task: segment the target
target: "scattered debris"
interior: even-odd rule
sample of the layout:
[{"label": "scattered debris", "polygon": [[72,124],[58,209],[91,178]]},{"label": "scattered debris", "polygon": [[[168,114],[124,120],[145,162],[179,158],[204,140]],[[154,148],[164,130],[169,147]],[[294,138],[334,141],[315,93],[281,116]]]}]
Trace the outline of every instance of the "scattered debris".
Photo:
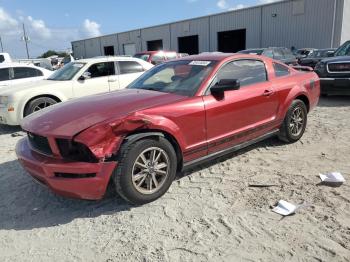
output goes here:
[{"label": "scattered debris", "polygon": [[288,216],[294,214],[298,209],[306,207],[310,205],[308,205],[304,203],[299,205],[295,205],[283,200],[280,200],[275,207],[273,207],[272,211],[279,214],[284,216]]},{"label": "scattered debris", "polygon": [[269,187],[280,187],[280,185],[274,184],[249,184],[248,187],[262,188]]},{"label": "scattered debris", "polygon": [[17,133],[19,132],[11,134],[12,137],[25,136],[21,133]]},{"label": "scattered debris", "polygon": [[320,178],[323,183],[341,183],[341,184],[345,182],[345,180],[341,173],[337,172],[330,172],[332,173],[324,174],[319,174]]}]

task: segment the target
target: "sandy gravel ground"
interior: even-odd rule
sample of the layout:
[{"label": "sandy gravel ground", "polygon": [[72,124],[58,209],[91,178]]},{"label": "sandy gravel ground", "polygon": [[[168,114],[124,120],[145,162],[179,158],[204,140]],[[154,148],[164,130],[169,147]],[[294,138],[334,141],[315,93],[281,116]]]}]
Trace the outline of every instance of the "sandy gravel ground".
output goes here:
[{"label": "sandy gravel ground", "polygon": [[[109,197],[99,202],[91,202],[67,199],[56,196],[27,177],[16,160],[14,150],[15,142],[24,135],[18,128],[0,127],[0,261],[350,261],[350,98],[331,97],[321,100],[319,107],[309,115],[309,124],[302,141],[291,145],[284,145],[276,139],[271,139],[249,148],[238,154],[229,156],[198,168],[186,174],[174,182],[169,192],[158,201],[141,207],[131,207],[119,198]],[[270,206],[282,199],[298,204],[305,201],[312,206],[301,210],[298,214],[283,219],[271,211]],[[319,185],[318,172],[341,171],[348,182],[340,187],[334,188]],[[248,184],[277,184],[269,188],[250,188]]]}]

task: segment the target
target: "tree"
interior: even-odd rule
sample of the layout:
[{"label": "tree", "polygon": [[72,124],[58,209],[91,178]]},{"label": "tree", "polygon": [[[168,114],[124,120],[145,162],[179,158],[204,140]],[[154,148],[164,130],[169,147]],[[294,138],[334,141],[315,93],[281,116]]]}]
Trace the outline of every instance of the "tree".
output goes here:
[{"label": "tree", "polygon": [[60,57],[65,57],[67,54],[64,52],[60,52],[53,50],[49,50],[47,51],[37,58],[46,58],[51,56],[56,55]]}]

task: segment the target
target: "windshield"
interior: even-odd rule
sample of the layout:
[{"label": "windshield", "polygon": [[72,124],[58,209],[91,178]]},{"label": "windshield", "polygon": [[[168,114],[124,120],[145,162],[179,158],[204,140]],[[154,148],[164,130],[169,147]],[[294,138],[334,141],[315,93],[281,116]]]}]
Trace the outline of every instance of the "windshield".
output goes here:
[{"label": "windshield", "polygon": [[151,90],[168,93],[173,93],[185,96],[193,96],[197,91],[201,84],[213,69],[216,63],[215,61],[201,61],[183,60],[181,61],[173,61],[158,65],[145,73],[130,85],[128,88],[135,89],[140,89]]},{"label": "windshield", "polygon": [[349,56],[350,54],[350,41],[349,41],[345,43],[336,50],[335,55],[336,56]]},{"label": "windshield", "polygon": [[71,80],[77,73],[85,64],[86,63],[79,63],[75,62],[73,63],[69,63],[60,69],[54,72],[48,79],[49,80],[60,81],[64,81]]},{"label": "windshield", "polygon": [[149,54],[135,54],[134,57],[137,58],[141,59],[145,61],[149,61],[148,60],[150,56]]},{"label": "windshield", "polygon": [[300,49],[298,50],[297,50],[296,54],[299,55],[305,55],[306,56],[310,54],[311,52],[311,50]]}]

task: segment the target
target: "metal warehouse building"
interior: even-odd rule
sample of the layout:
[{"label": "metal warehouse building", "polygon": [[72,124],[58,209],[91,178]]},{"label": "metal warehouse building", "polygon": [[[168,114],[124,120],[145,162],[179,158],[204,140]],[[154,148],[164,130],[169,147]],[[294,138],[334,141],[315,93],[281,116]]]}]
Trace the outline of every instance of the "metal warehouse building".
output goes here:
[{"label": "metal warehouse building", "polygon": [[234,52],[244,49],[251,48],[274,46],[297,47],[295,48],[309,47],[320,48],[337,47],[345,41],[350,39],[350,0],[287,0],[283,1],[236,10],[182,21],[97,37],[71,42],[75,58],[85,58],[104,55],[132,55],[137,52],[148,50],[174,50],[179,52],[192,54],[211,51]]}]

